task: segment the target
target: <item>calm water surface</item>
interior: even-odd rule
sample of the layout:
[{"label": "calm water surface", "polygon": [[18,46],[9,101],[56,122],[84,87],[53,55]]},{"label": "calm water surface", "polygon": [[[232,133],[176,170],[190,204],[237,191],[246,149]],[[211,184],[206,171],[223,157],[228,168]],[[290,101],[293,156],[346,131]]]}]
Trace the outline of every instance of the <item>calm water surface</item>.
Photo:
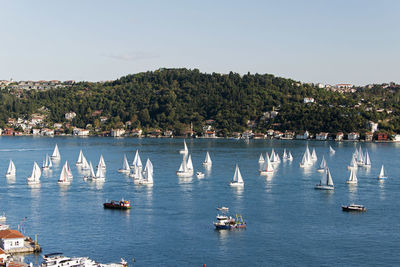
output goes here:
[{"label": "calm water surface", "polygon": [[[25,233],[33,237],[36,232],[44,253],[61,252],[69,256],[87,256],[99,262],[118,262],[122,256],[133,266],[236,266],[264,266],[379,265],[390,266],[400,264],[400,216],[398,211],[400,195],[400,145],[389,143],[345,143],[309,142],[310,149],[316,147],[318,162],[312,167],[304,170],[298,166],[307,144],[301,141],[274,141],[256,140],[248,142],[232,140],[187,140],[195,170],[205,171],[201,164],[208,150],[213,160],[212,170],[203,179],[191,178],[178,178],[175,174],[182,160],[178,150],[183,148],[183,139],[145,139],[0,137],[0,173],[5,173],[8,166],[8,160],[12,158],[17,168],[16,180],[0,179],[0,212],[4,211],[11,227],[16,229],[21,222]],[[131,163],[137,148],[144,163],[148,156],[154,164],[154,187],[135,185],[131,178],[116,172],[121,167],[124,152]],[[75,166],[80,149],[96,165],[102,152],[107,165],[106,182],[101,184],[84,181]],[[26,177],[32,173],[33,160],[41,163],[46,153],[50,154],[57,142],[63,160],[50,173],[42,175],[40,188],[30,188],[26,183]],[[293,163],[282,162],[272,177],[266,178],[258,174],[260,153],[270,152],[272,148],[282,154],[284,148],[290,149],[294,157]],[[229,206],[231,213],[241,213],[248,225],[246,230],[226,231],[216,231],[212,224],[217,213],[216,207],[222,205]],[[353,151],[360,144],[369,151],[372,162],[371,169],[359,168],[358,174],[359,186],[348,186],[345,182],[349,175],[347,168]],[[335,183],[335,192],[318,191],[313,188],[322,175],[315,171],[323,154],[327,160]],[[134,205],[130,211],[103,210],[102,205],[106,200],[128,198]],[[70,163],[74,176],[72,184],[67,187],[58,187],[57,180],[65,159]],[[244,190],[228,187],[238,162],[245,184]],[[369,210],[365,213],[342,213],[340,206],[353,202],[364,204]],[[383,162],[389,178],[383,184],[376,179]],[[25,256],[25,262],[41,263],[41,256]],[[329,144],[337,150],[336,155],[329,155]]]}]

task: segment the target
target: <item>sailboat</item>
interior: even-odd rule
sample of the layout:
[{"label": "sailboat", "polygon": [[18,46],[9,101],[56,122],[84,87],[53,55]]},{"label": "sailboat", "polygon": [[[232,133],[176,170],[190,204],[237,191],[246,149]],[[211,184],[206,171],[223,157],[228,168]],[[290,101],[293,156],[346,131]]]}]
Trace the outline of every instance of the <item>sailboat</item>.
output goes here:
[{"label": "sailboat", "polygon": [[83,156],[84,158],[83,153],[81,149],[80,151],[77,162],[76,161],[76,166],[82,166],[83,164]]},{"label": "sailboat", "polygon": [[84,179],[90,179],[92,180],[96,178],[96,175],[94,171],[92,163],[90,161],[89,165],[89,169],[90,171],[89,175],[85,176],[84,175]]},{"label": "sailboat", "polygon": [[334,188],[333,180],[328,167],[326,167],[326,174],[321,178],[320,183],[315,185],[315,189],[328,190],[333,190]]},{"label": "sailboat", "polygon": [[123,173],[128,173],[130,172],[130,168],[126,155],[124,154],[123,164],[122,168],[118,170],[118,172]]},{"label": "sailboat", "polygon": [[184,149],[179,151],[180,154],[187,155],[188,153],[188,148],[186,143],[184,139]]},{"label": "sailboat", "polygon": [[313,161],[317,161],[317,157],[315,148],[314,147],[311,155],[312,162]]},{"label": "sailboat", "polygon": [[346,183],[349,184],[357,184],[358,182],[358,180],[356,174],[356,170],[353,168],[351,168],[350,171],[350,175],[348,180],[346,180]]},{"label": "sailboat", "polygon": [[12,160],[10,158],[10,160],[9,164],[8,169],[5,175],[7,177],[12,177],[16,175],[16,168]]},{"label": "sailboat", "polygon": [[[182,177],[189,177],[193,176],[193,165],[191,160],[191,156],[189,154],[189,157],[187,161],[186,162],[186,157],[184,154],[182,162],[178,171],[176,172],[177,176]],[[191,169],[189,168],[190,166],[191,168]],[[189,161],[190,158],[190,163]]]},{"label": "sailboat", "polygon": [[69,185],[71,182],[68,176],[68,165],[67,161],[66,161],[62,169],[59,179],[57,183],[60,185]]},{"label": "sailboat", "polygon": [[271,162],[270,161],[270,157],[269,159],[268,152],[266,156],[265,160],[266,159],[263,167],[260,172],[260,175],[265,175],[272,174],[274,171],[274,167],[273,167]]},{"label": "sailboat", "polygon": [[57,161],[61,160],[61,156],[58,148],[58,145],[56,144],[52,155],[51,158],[52,160]]},{"label": "sailboat", "polygon": [[104,181],[105,179],[105,175],[104,170],[105,172],[104,168],[102,168],[98,166],[97,169],[96,174],[93,180],[93,177],[92,180],[100,181]]},{"label": "sailboat", "polygon": [[261,152],[258,162],[261,164],[264,163],[265,160]]},{"label": "sailboat", "polygon": [[387,177],[384,172],[384,165],[382,165],[380,173],[378,177],[379,180],[386,180],[387,178]]},{"label": "sailboat", "polygon": [[283,161],[286,161],[288,159],[288,155],[287,154],[286,149],[284,149],[283,156],[282,157]]},{"label": "sailboat", "polygon": [[40,168],[36,162],[34,162],[34,164],[31,176],[28,177],[27,180],[28,185],[32,185],[39,184],[40,182],[41,171]]},{"label": "sailboat", "polygon": [[138,182],[141,184],[149,185],[153,185],[153,166],[150,160],[151,159],[147,159],[145,167],[143,173],[143,179],[142,179]]},{"label": "sailboat", "polygon": [[142,162],[139,154],[137,149],[134,160],[131,166],[132,170],[129,176],[134,178],[135,179],[141,179],[142,166]]},{"label": "sailboat", "polygon": [[363,166],[364,164],[364,157],[363,152],[361,146],[360,147],[358,153],[357,162],[358,166]]},{"label": "sailboat", "polygon": [[362,166],[367,167],[371,167],[371,162],[368,151],[366,150],[364,158],[364,165]]},{"label": "sailboat", "polygon": [[85,156],[83,154],[82,159],[82,165],[80,166],[82,171],[88,171],[90,170],[90,166]]},{"label": "sailboat", "polygon": [[326,168],[326,161],[324,157],[324,155],[321,161],[320,166],[317,170],[319,172],[324,172]]},{"label": "sailboat", "polygon": [[208,168],[212,166],[212,162],[211,158],[209,154],[209,152],[206,153],[205,161],[203,163],[203,167],[204,165],[207,169]]},{"label": "sailboat", "polygon": [[351,169],[357,169],[358,165],[357,166],[356,156],[357,155],[353,154],[352,159],[349,166],[346,168]]},{"label": "sailboat", "polygon": [[52,166],[52,161],[49,155],[47,154],[46,153],[46,157],[44,161],[43,160],[43,164],[42,167],[43,171],[49,170]]},{"label": "sailboat", "polygon": [[97,168],[102,168],[104,170],[106,169],[106,165],[103,157],[102,154],[101,154],[99,162],[97,166]]},{"label": "sailboat", "polygon": [[293,157],[290,151],[289,150],[287,160],[292,161],[293,161]]},{"label": "sailboat", "polygon": [[330,146],[329,148],[330,154],[335,154],[336,151]]},{"label": "sailboat", "polygon": [[67,161],[65,162],[66,170],[66,171],[68,179],[72,179],[73,177],[71,170]]},{"label": "sailboat", "polygon": [[242,178],[242,176],[239,169],[238,165],[236,163],[236,167],[234,175],[232,181],[230,182],[230,186],[241,187],[245,186],[244,185],[244,182]]},{"label": "sailboat", "polygon": [[313,163],[313,161],[311,159],[311,155],[309,151],[308,147],[307,145],[305,153],[303,155],[302,162],[301,160],[300,167],[304,168],[312,165]]}]

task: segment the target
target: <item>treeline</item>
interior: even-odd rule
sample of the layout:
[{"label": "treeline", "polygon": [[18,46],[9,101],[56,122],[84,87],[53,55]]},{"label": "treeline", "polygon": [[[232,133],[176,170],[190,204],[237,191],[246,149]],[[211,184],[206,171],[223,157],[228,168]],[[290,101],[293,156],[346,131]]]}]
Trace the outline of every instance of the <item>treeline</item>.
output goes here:
[{"label": "treeline", "polygon": [[[44,91],[25,91],[18,95],[13,92],[2,91],[0,95],[0,121],[5,125],[9,117],[23,117],[39,111],[48,112],[47,122],[65,122],[64,114],[73,110],[77,115],[70,124],[83,128],[88,124],[105,129],[122,127],[126,121],[132,121],[132,127],[153,129],[172,130],[178,135],[184,133],[193,122],[194,131],[201,132],[205,121],[209,119],[215,120],[215,127],[222,136],[233,132],[247,130],[249,121],[256,121],[255,131],[265,131],[270,128],[281,130],[320,132],[338,132],[365,131],[369,120],[380,121],[380,126],[389,131],[400,131],[400,120],[395,116],[399,114],[399,91],[391,89],[384,89],[378,86],[370,89],[361,89],[356,93],[342,94],[329,91],[288,79],[276,77],[268,74],[252,74],[240,75],[232,72],[226,75],[214,73],[210,74],[202,73],[198,70],[178,69],[162,69],[155,71],[128,75],[114,81],[101,83],[81,82],[67,88],[61,88]],[[102,110],[101,116],[106,116],[110,119],[105,123],[100,123],[99,115],[91,116],[95,110]],[[273,110],[279,112],[275,118],[265,118],[264,113]],[[315,103],[304,104],[304,97],[311,97],[315,99]],[[393,113],[377,112],[378,108],[390,109]]]}]

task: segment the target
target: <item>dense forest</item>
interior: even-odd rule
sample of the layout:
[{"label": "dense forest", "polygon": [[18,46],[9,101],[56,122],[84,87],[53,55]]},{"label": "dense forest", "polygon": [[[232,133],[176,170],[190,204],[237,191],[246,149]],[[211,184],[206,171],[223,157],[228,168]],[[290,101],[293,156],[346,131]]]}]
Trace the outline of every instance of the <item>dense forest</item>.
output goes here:
[{"label": "dense forest", "polygon": [[[4,126],[9,118],[28,118],[33,112],[47,112],[47,122],[65,122],[64,114],[73,110],[77,115],[70,124],[83,128],[88,124],[107,129],[123,126],[125,122],[132,121],[132,127],[139,127],[143,129],[153,129],[172,130],[178,135],[187,130],[192,122],[195,132],[201,132],[206,120],[211,119],[215,120],[215,127],[220,135],[226,136],[233,132],[247,130],[250,121],[255,132],[264,132],[270,128],[283,131],[288,130],[299,132],[306,130],[314,134],[322,131],[334,133],[340,131],[347,133],[353,131],[366,132],[368,121],[379,122],[380,129],[393,133],[400,131],[399,106],[399,88],[384,88],[378,85],[371,88],[358,88],[357,93],[340,93],[330,91],[289,79],[281,78],[268,74],[251,74],[241,75],[236,73],[222,74],[214,73],[210,74],[202,73],[198,70],[178,69],[158,69],[160,70],[128,75],[117,80],[108,82],[80,82],[72,86],[43,91],[31,90],[17,93],[4,89],[0,95],[0,121]],[[106,116],[110,119],[104,124],[100,123],[99,116],[92,116],[95,110],[102,110],[101,116]],[[315,98],[315,103],[304,103],[305,96]],[[265,116],[265,112],[277,111],[276,117]]]}]

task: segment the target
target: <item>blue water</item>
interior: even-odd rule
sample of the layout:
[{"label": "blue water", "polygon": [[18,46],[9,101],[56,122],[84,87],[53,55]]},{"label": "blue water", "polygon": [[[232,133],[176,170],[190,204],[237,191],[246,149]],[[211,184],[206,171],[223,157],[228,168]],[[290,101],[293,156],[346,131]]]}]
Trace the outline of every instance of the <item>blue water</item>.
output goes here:
[{"label": "blue water", "polygon": [[[399,264],[400,216],[398,211],[400,195],[399,171],[400,145],[391,143],[349,143],[309,142],[310,149],[316,147],[318,162],[308,170],[298,167],[307,142],[301,141],[276,141],[252,140],[247,143],[241,140],[187,140],[195,170],[204,170],[201,164],[208,150],[213,160],[212,170],[203,179],[175,177],[182,158],[177,151],[183,148],[182,139],[153,139],[71,138],[0,137],[0,173],[6,173],[9,158],[13,159],[17,168],[17,176],[15,180],[0,179],[0,212],[4,211],[11,227],[16,229],[21,222],[25,233],[33,237],[36,232],[44,253],[61,252],[69,256],[87,256],[99,262],[118,262],[122,256],[133,266],[225,266],[265,266],[382,265],[387,266]],[[124,152],[131,163],[137,148],[144,163],[148,156],[154,164],[154,187],[135,185],[131,178],[116,172],[121,166]],[[84,181],[74,165],[80,149],[96,165],[102,152],[107,165],[106,181],[103,185]],[[30,188],[26,183],[26,177],[32,173],[33,160],[41,163],[46,153],[50,154],[57,142],[63,160],[48,176],[42,176],[40,188]],[[282,154],[284,148],[290,149],[294,157],[293,163],[281,162],[273,176],[268,179],[258,174],[260,153],[270,152],[272,148]],[[216,231],[212,224],[217,213],[216,207],[221,205],[229,206],[232,214],[240,212],[247,223],[247,230]],[[357,174],[359,179],[359,185],[351,187],[344,183],[349,175],[347,168],[355,147],[361,145],[369,151],[372,162],[371,169],[360,168]],[[335,183],[335,192],[318,191],[313,188],[322,175],[315,171],[323,154],[326,159]],[[130,211],[103,210],[102,205],[106,200],[128,198],[134,206]],[[56,183],[61,171],[61,166],[66,159],[70,163],[74,177],[70,187],[61,187]],[[245,184],[244,190],[228,187],[238,162]],[[341,205],[354,202],[364,204],[369,210],[365,213],[346,213],[341,211]],[[389,179],[380,183],[376,178],[383,162]],[[26,256],[25,261],[37,264],[41,262],[41,256]],[[337,150],[336,155],[329,155],[329,144]]]}]

